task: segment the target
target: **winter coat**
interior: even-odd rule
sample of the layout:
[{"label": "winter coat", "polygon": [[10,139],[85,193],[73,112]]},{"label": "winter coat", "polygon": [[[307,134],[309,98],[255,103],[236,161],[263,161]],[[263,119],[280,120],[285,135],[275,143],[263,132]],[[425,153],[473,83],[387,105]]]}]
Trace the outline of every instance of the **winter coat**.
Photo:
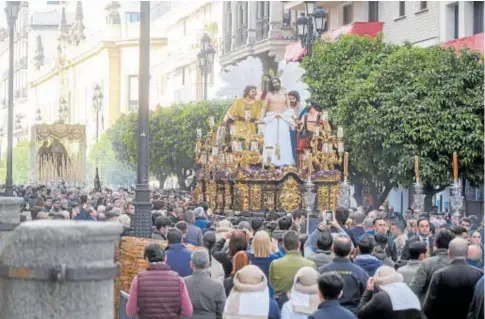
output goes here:
[{"label": "winter coat", "polygon": [[[360,319],[422,319],[421,311],[417,309],[393,310],[393,305],[390,296],[384,291],[379,289],[375,292],[370,290],[366,290],[359,304],[359,308],[357,312],[357,317]],[[412,295],[412,290],[408,292]],[[409,289],[406,285],[405,288]]]},{"label": "winter coat", "polygon": [[369,276],[374,276],[376,270],[383,265],[383,262],[377,258],[369,254],[366,254],[362,255],[358,255],[354,260],[354,264],[358,266],[359,266],[366,271]]},{"label": "winter coat", "polygon": [[469,307],[472,302],[475,286],[483,275],[483,271],[474,267],[467,265],[465,260],[453,260],[450,266],[437,271],[433,276],[429,287],[423,307],[423,310],[428,319],[440,319],[444,318],[463,319],[467,319]]}]

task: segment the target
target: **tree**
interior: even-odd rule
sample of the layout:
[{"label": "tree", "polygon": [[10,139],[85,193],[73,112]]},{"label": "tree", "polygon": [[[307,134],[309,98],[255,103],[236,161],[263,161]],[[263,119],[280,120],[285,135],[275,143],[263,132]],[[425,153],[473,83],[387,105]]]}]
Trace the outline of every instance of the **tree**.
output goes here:
[{"label": "tree", "polygon": [[[452,50],[439,47],[421,48],[408,45],[398,46],[383,43],[381,37],[373,38],[344,35],[340,41],[334,42],[321,41],[315,47],[312,59],[307,59],[303,62],[307,70],[308,82],[313,91],[315,99],[330,109],[332,124],[343,125],[346,133],[345,141],[350,157],[353,182],[365,181],[369,185],[375,206],[384,201],[392,187],[399,185],[408,186],[414,181],[413,161],[415,155],[421,156],[421,177],[427,196],[427,209],[430,205],[432,196],[452,183],[451,164],[453,151],[457,151],[460,158],[460,174],[476,185],[483,182],[483,66],[481,59],[474,53],[464,51],[458,54]],[[383,185],[380,193],[378,185]]]},{"label": "tree", "polygon": [[[167,107],[162,107],[150,112],[149,121],[150,128],[149,157],[149,173],[156,178],[162,187],[166,178],[171,175],[177,176],[180,186],[184,188],[184,182],[189,172],[194,166],[196,134],[196,128],[202,128],[204,132],[208,132],[208,117],[213,116],[217,119],[222,119],[223,115],[230,105],[231,101],[206,101],[197,103],[177,104]],[[112,144],[118,160],[132,167],[136,167],[137,149],[137,136],[136,132],[137,124],[137,115],[133,113],[122,117],[107,133],[108,137]]]},{"label": "tree", "polygon": [[[31,143],[28,141],[19,141],[15,146],[13,150],[13,169],[12,174],[14,184],[24,185],[29,183],[31,167]],[[0,166],[0,175],[1,183],[5,182],[6,176],[6,154],[2,154],[2,158]]]}]

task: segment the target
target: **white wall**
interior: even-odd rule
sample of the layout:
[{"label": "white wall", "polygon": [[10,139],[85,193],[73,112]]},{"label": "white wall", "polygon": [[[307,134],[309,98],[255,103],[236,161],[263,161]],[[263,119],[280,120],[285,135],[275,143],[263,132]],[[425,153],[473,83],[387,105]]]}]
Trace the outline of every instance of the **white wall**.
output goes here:
[{"label": "white wall", "polygon": [[440,3],[436,1],[427,1],[427,9],[420,11],[420,1],[405,1],[405,16],[399,18],[399,1],[381,1],[379,4],[379,20],[385,23],[383,31],[385,41],[395,43],[402,43],[407,41],[413,44],[427,46],[434,45],[439,43],[439,17]]}]

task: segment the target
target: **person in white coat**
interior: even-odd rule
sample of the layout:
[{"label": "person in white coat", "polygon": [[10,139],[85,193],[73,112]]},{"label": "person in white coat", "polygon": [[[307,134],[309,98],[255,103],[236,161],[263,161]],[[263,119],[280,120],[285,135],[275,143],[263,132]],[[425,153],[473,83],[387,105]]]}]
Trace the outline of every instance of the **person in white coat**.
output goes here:
[{"label": "person in white coat", "polygon": [[320,301],[318,295],[318,286],[317,281],[319,274],[316,270],[310,267],[303,267],[296,273],[293,286],[289,295],[289,300],[282,306],[281,319],[307,319],[309,315],[316,312]]}]

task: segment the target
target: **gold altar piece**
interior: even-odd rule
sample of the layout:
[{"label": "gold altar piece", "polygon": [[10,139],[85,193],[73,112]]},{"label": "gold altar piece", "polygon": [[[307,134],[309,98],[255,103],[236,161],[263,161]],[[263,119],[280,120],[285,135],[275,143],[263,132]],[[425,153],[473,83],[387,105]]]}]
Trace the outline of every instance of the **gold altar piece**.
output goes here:
[{"label": "gold altar piece", "polygon": [[31,168],[31,182],[41,184],[48,184],[49,182],[62,180],[68,185],[72,186],[83,185],[84,181],[86,156],[86,137],[85,126],[81,125],[72,125],[60,123],[56,123],[51,125],[43,124],[37,124],[32,127]]},{"label": "gold altar piece", "polygon": [[281,208],[287,212],[292,212],[299,209],[301,200],[302,199],[300,195],[299,184],[293,177],[289,177],[284,184],[280,197]]}]

